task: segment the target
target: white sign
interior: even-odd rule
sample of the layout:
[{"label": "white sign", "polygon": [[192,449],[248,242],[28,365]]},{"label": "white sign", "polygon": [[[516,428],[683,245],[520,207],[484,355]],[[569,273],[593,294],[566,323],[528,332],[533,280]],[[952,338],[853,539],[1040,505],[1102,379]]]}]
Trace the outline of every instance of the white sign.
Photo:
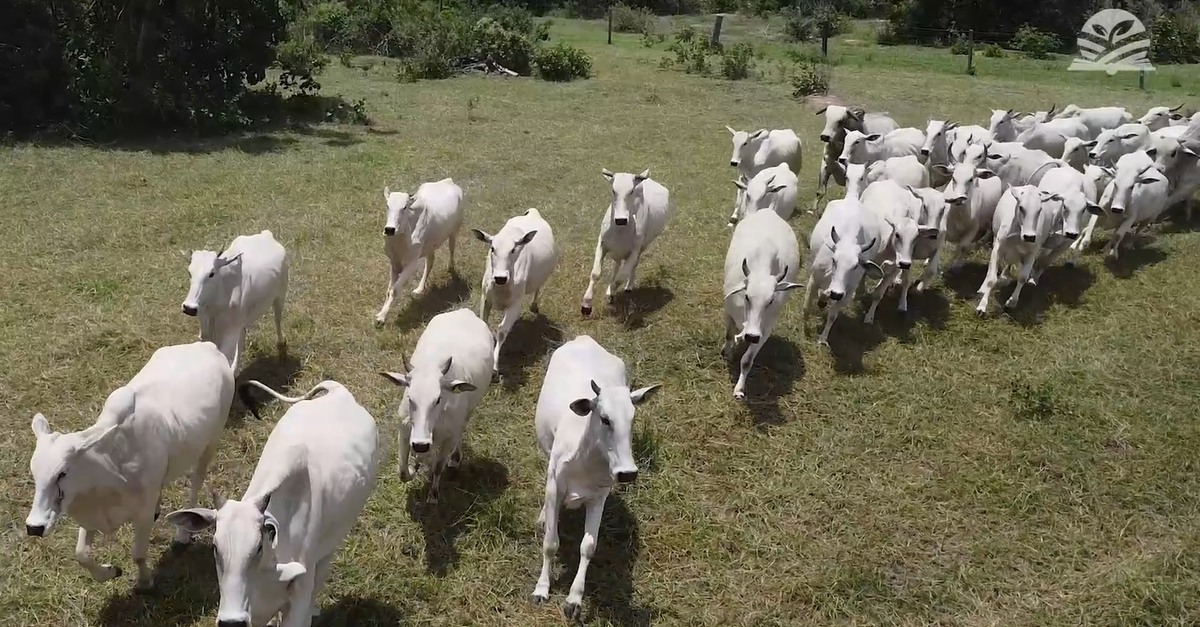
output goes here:
[{"label": "white sign", "polygon": [[1117,9],[1105,9],[1092,16],[1084,25],[1077,40],[1079,58],[1075,58],[1068,69],[1072,71],[1106,71],[1110,76],[1119,71],[1155,71],[1148,58],[1150,42],[1147,30],[1138,18],[1125,10]]}]

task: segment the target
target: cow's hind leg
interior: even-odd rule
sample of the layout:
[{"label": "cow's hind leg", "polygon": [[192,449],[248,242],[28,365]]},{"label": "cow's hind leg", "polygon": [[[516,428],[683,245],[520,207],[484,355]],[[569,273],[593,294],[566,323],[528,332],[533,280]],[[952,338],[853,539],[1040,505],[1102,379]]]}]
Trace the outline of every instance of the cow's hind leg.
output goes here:
[{"label": "cow's hind leg", "polygon": [[138,572],[134,590],[145,592],[152,590],[154,586],[153,574],[147,563],[147,555],[153,528],[155,504],[147,503],[142,512],[138,512],[133,522],[134,536],[132,547],[133,558]]},{"label": "cow's hind leg", "polygon": [[434,264],[435,256],[435,251],[431,251],[424,259],[422,275],[417,285],[412,292],[415,295],[421,295],[426,292],[428,279]]},{"label": "cow's hind leg", "polygon": [[[210,444],[203,452],[189,477],[189,492],[187,504],[188,509],[197,507],[200,492],[203,487],[211,460],[216,450],[216,444]],[[193,542],[192,534],[182,527],[176,527],[171,547],[173,551],[181,551]]]}]

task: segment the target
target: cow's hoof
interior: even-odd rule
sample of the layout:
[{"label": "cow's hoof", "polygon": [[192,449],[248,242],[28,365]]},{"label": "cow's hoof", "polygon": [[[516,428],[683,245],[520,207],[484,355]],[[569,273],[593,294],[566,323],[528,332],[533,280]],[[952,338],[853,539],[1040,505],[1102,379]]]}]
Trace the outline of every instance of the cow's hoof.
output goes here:
[{"label": "cow's hoof", "polygon": [[572,620],[580,620],[582,613],[581,605],[578,603],[567,602],[562,606],[563,613],[566,618]]},{"label": "cow's hoof", "polygon": [[542,605],[548,602],[550,597],[546,594],[536,592],[532,595],[531,600],[534,605]]},{"label": "cow's hoof", "polygon": [[175,555],[183,554],[190,546],[191,542],[185,542],[174,540],[170,546],[170,552]]},{"label": "cow's hoof", "polygon": [[592,305],[583,305],[580,309],[582,316],[590,316],[592,313]]},{"label": "cow's hoof", "polygon": [[818,339],[817,342],[818,346],[827,347],[829,347],[829,343],[827,339]]},{"label": "cow's hoof", "polygon": [[376,315],[373,320],[375,325],[382,325],[386,322],[386,315]]},{"label": "cow's hoof", "polygon": [[874,320],[874,315],[869,315],[871,316],[864,316],[863,321],[864,324],[873,324]]},{"label": "cow's hoof", "polygon": [[746,396],[744,391],[734,391],[733,395],[735,400],[740,401],[745,401]]},{"label": "cow's hoof", "polygon": [[986,317],[986,310],[982,309],[976,309],[976,315],[978,318],[982,318]]}]

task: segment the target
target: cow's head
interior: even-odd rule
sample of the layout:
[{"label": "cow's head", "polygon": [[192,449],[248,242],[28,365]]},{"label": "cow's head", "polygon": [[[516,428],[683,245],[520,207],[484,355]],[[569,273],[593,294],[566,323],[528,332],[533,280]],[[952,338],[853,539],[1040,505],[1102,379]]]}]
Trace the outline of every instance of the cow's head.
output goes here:
[{"label": "cow's head", "polygon": [[851,163],[866,163],[873,160],[872,155],[878,154],[884,137],[879,133],[867,134],[857,131],[847,131],[842,152],[838,159],[838,163],[844,167]]},{"label": "cow's head", "polygon": [[848,107],[837,105],[830,105],[818,111],[816,115],[825,115],[825,124],[820,135],[821,141],[828,143],[842,136],[846,131],[853,130],[862,131],[865,117],[865,110],[857,107]]},{"label": "cow's head", "polygon": [[934,166],[942,176],[948,176],[950,179],[943,191],[943,197],[949,208],[958,207],[966,207],[968,200],[974,189],[977,181],[990,179],[996,176],[994,172],[985,168],[979,168],[965,162],[955,165],[952,169],[945,166]]},{"label": "cow's head", "polygon": [[735,338],[753,344],[760,342],[763,338],[764,318],[766,311],[778,301],[781,293],[802,287],[802,284],[792,282],[786,279],[790,268],[784,266],[777,275],[763,268],[757,268],[752,271],[747,259],[743,259],[741,266],[744,278],[741,286],[725,297],[731,299],[741,306],[744,313],[744,320],[742,328]]},{"label": "cow's head", "polygon": [[493,236],[479,229],[471,229],[477,239],[489,245],[489,259],[493,284],[500,286],[507,285],[513,278],[515,270],[515,265],[526,245],[533,241],[537,234],[537,230],[523,231],[514,227],[506,227]]},{"label": "cow's head", "polygon": [[183,313],[190,316],[197,316],[200,311],[211,303],[227,298],[241,278],[241,253],[230,257],[223,256],[224,251],[216,252],[205,250],[198,250],[191,253],[188,271],[190,276],[189,290],[181,307]]},{"label": "cow's head", "polygon": [[769,169],[757,175],[746,184],[743,176],[733,183],[738,190],[738,203],[729,220],[729,225],[735,225],[749,214],[762,210],[771,210],[776,200],[776,195],[787,188],[787,184],[782,182],[776,182],[777,176],[774,169]]},{"label": "cow's head", "polygon": [[279,563],[276,553],[281,535],[289,532],[267,509],[272,494],[268,494],[243,501],[225,500],[214,494],[216,509],[196,508],[175,511],[167,515],[167,521],[194,534],[212,528],[214,552],[220,594],[217,621],[218,627],[247,627],[264,624],[283,608],[289,597],[289,588],[295,580],[307,573],[306,567],[297,561]]},{"label": "cow's head", "polygon": [[385,187],[384,196],[386,207],[386,218],[384,232],[386,236],[391,237],[397,234],[405,235],[409,234],[417,216],[421,208],[416,207],[415,196],[402,192],[392,192],[389,187]]},{"label": "cow's head", "polygon": [[1186,119],[1184,115],[1178,112],[1185,105],[1181,104],[1176,107],[1172,108],[1164,106],[1151,107],[1138,121],[1152,131],[1176,124],[1184,124]]},{"label": "cow's head", "polygon": [[1168,184],[1166,176],[1154,166],[1154,160],[1143,151],[1138,151],[1123,156],[1118,160],[1112,185],[1112,193],[1109,199],[1112,213],[1121,214],[1134,206],[1135,198],[1149,191],[1161,191],[1165,193]]},{"label": "cow's head", "polygon": [[733,149],[729,165],[736,167],[740,165],[742,161],[752,159],[759,149],[761,145],[769,136],[769,131],[765,129],[760,129],[754,132],[738,131],[726,126],[732,137]]},{"label": "cow's head", "polygon": [[570,411],[589,420],[588,439],[590,445],[598,447],[607,460],[612,479],[620,483],[630,483],[637,479],[638,469],[632,451],[632,426],[636,406],[645,400],[661,386],[656,384],[632,391],[626,386],[609,386],[602,389],[593,379],[589,384],[595,396],[578,399],[570,403]]},{"label": "cow's head", "polygon": [[106,400],[100,416],[94,425],[80,432],[62,433],[52,431],[46,418],[40,413],[33,418],[31,427],[36,439],[35,448],[29,465],[35,486],[34,499],[26,521],[27,535],[44,536],[49,534],[60,517],[68,511],[75,497],[79,494],[97,487],[126,488],[122,471],[114,465],[104,445],[116,435],[121,425],[133,414],[136,404],[134,393],[126,387],[121,387],[110,394]]},{"label": "cow's head", "polygon": [[614,225],[621,227],[628,225],[636,216],[644,201],[643,194],[643,183],[651,177],[649,169],[645,170],[639,174],[617,173],[604,169],[601,174],[610,182],[612,195],[611,208],[611,218]]},{"label": "cow's head", "polygon": [[1065,137],[1062,160],[1075,169],[1082,171],[1085,166],[1089,163],[1090,159],[1089,153],[1097,144],[1097,140],[1092,140],[1088,141],[1077,137]]},{"label": "cow's head", "polygon": [[950,132],[957,127],[957,123],[949,121],[929,120],[925,133],[925,141],[921,148],[920,152],[923,158],[933,157],[936,162],[945,162]]},{"label": "cow's head", "polygon": [[433,365],[422,364],[415,368],[407,367],[408,372],[381,372],[382,376],[405,389],[398,411],[402,421],[411,425],[409,444],[414,452],[420,454],[429,452],[433,445],[433,435],[443,411],[453,395],[476,391],[477,387],[469,382],[448,377],[453,358],[447,357],[441,364]]},{"label": "cow's head", "polygon": [[838,301],[845,297],[851,286],[856,286],[864,273],[868,276],[879,278],[883,276],[882,269],[869,258],[877,242],[876,238],[860,245],[855,237],[842,237],[832,225],[829,238],[823,243],[831,251],[831,275],[827,293],[830,299]]}]

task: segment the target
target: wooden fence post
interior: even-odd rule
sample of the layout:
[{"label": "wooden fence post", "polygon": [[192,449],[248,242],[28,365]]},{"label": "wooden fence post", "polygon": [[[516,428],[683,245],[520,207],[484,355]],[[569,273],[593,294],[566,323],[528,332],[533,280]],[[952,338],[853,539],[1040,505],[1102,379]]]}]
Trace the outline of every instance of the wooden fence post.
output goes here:
[{"label": "wooden fence post", "polygon": [[608,9],[607,20],[608,23],[607,42],[610,46],[612,43],[613,21],[613,14],[612,5],[610,5]]},{"label": "wooden fence post", "polygon": [[967,74],[973,76],[975,75],[975,70],[973,61],[974,59],[974,32],[971,28],[968,33],[967,69]]},{"label": "wooden fence post", "polygon": [[828,50],[829,28],[827,24],[821,24],[821,51],[823,59],[828,59]]},{"label": "wooden fence post", "polygon": [[715,20],[710,38],[710,48],[715,49],[719,48],[720,44],[720,38],[724,17],[725,19],[725,14],[719,13],[715,15]]},{"label": "wooden fence post", "polygon": [[1138,81],[1139,89],[1145,91],[1145,82],[1146,74],[1145,70],[1139,70],[1138,77]]}]

